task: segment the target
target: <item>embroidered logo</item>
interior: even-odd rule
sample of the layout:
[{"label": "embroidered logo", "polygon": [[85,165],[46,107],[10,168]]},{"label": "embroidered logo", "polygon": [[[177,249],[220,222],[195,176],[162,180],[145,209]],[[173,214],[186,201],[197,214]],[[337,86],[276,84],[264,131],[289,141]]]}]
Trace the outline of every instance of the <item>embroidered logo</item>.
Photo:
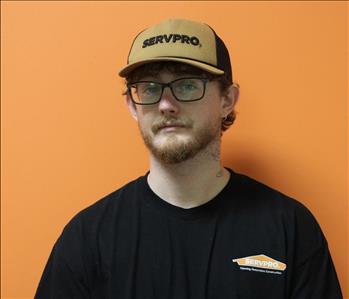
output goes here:
[{"label": "embroidered logo", "polygon": [[172,33],[170,34],[166,34],[154,36],[148,39],[145,39],[143,42],[142,48],[145,48],[160,43],[171,43],[169,42],[175,43],[177,42],[189,44],[193,46],[197,46],[201,47],[199,38],[195,36],[191,36],[180,34],[176,34]]},{"label": "embroidered logo", "polygon": [[265,255],[261,254],[259,255],[251,256],[235,259],[232,260],[232,262],[236,263],[240,266],[240,270],[244,270],[260,272],[275,274],[281,274],[283,273],[279,271],[284,271],[286,268],[286,264],[271,258]]}]

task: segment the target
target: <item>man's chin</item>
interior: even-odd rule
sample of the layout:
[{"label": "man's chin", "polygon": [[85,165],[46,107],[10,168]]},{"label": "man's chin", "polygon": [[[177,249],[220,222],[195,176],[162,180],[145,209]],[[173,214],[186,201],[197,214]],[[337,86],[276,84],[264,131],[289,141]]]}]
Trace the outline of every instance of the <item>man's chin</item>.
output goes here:
[{"label": "man's chin", "polygon": [[185,161],[195,156],[197,154],[190,151],[185,151],[177,150],[179,151],[173,150],[164,150],[156,149],[158,150],[153,150],[151,151],[154,157],[161,162],[165,164],[177,164]]},{"label": "man's chin", "polygon": [[189,143],[193,143],[193,139],[192,137],[185,134],[180,134],[170,132],[172,133],[160,134],[159,134],[153,138],[152,143],[156,147],[160,148],[164,148],[179,147],[184,146]]},{"label": "man's chin", "polygon": [[175,164],[183,162],[195,156],[199,150],[198,146],[194,141],[189,138],[182,138],[178,136],[168,136],[165,138],[155,138],[152,143],[148,143],[147,145],[149,149],[153,156],[164,163],[169,164]]},{"label": "man's chin", "polygon": [[146,134],[142,134],[145,144],[148,148],[152,155],[158,160],[163,163],[168,164],[177,164],[183,162],[196,156],[198,153],[207,148],[210,143],[219,138],[219,130],[216,131],[212,130],[203,130],[199,132],[202,134],[189,134],[185,132],[177,133],[164,134],[159,132],[152,136]]}]

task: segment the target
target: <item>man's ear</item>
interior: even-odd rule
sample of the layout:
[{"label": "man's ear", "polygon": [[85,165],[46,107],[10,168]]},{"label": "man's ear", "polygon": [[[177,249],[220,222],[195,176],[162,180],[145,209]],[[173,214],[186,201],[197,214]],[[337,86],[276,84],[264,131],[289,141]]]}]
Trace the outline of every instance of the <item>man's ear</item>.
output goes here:
[{"label": "man's ear", "polygon": [[126,102],[129,110],[133,118],[137,121],[138,121],[137,110],[135,105],[131,99],[129,94],[127,92],[126,97]]},{"label": "man's ear", "polygon": [[235,106],[238,101],[239,97],[239,88],[238,86],[233,84],[234,85],[231,85],[223,96],[222,103],[222,117],[224,117],[231,113],[234,109]]}]

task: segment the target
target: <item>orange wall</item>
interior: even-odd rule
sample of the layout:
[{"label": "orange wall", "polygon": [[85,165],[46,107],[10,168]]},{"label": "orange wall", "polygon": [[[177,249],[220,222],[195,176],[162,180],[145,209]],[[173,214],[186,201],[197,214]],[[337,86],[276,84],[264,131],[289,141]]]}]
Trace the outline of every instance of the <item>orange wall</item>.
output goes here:
[{"label": "orange wall", "polygon": [[348,261],[347,146],[346,142],[347,108],[347,2],[129,2],[1,1],[2,188],[2,296],[8,298],[32,298],[53,244],[69,219],[80,210],[137,176],[144,174],[148,166],[147,153],[140,140],[136,124],[129,115],[121,93],[123,89],[122,80],[116,76],[118,68],[124,65],[133,36],[146,27],[165,18],[172,17],[190,18],[208,23],[222,36],[231,52],[235,77],[241,86],[237,124],[224,135],[223,156],[225,164],[262,181],[301,201],[312,210],[327,237],[344,293],[348,299]]}]

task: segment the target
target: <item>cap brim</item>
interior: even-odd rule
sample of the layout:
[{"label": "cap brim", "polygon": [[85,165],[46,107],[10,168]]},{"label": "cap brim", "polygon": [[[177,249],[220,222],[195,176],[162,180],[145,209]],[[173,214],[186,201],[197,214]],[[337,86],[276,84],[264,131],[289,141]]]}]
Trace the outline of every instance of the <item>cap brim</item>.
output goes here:
[{"label": "cap brim", "polygon": [[183,58],[173,57],[160,57],[156,58],[146,59],[143,60],[134,62],[129,64],[119,71],[119,76],[122,77],[127,77],[128,74],[140,66],[153,62],[162,61],[174,61],[183,63],[188,64],[208,72],[217,75],[223,75],[224,71],[213,66],[197,61]]}]

